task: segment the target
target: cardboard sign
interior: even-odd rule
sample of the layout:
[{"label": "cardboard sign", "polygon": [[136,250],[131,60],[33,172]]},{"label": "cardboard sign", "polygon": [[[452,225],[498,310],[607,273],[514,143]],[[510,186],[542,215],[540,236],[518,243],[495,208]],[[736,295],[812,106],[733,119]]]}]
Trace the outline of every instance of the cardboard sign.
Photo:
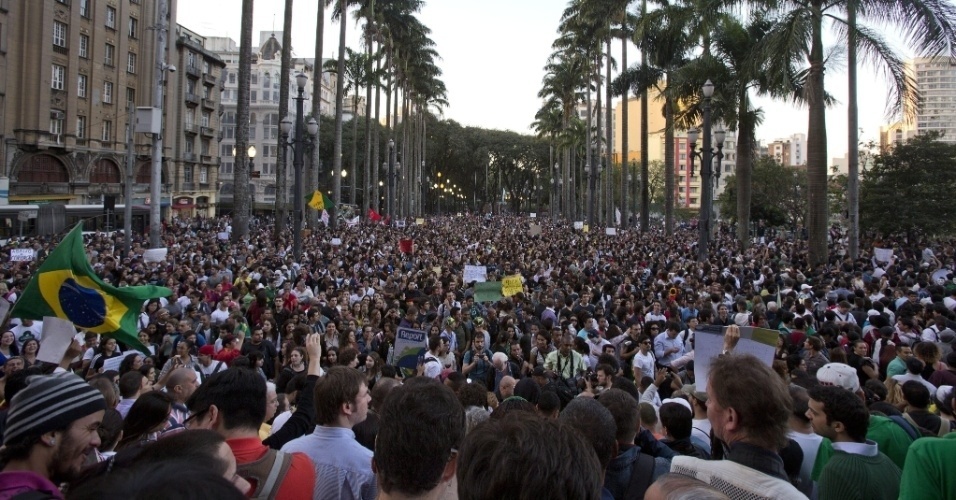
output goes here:
[{"label": "cardboard sign", "polygon": [[481,283],[487,281],[487,267],[485,266],[466,265],[464,268],[463,279],[464,283],[478,282]]},{"label": "cardboard sign", "polygon": [[153,249],[148,249],[143,253],[144,262],[160,262],[164,261],[167,255],[168,249],[166,248],[155,248]]},{"label": "cardboard sign", "polygon": [[530,236],[537,236],[542,234],[542,229],[541,225],[537,224],[534,224],[530,225],[530,230],[529,232]]},{"label": "cardboard sign", "polygon": [[423,218],[417,218],[416,220],[416,224],[419,225],[425,225],[425,219]]},{"label": "cardboard sign", "polygon": [[474,297],[476,302],[480,303],[485,302],[494,302],[499,300],[503,297],[502,292],[502,286],[501,282],[495,281],[487,281],[489,282],[476,283]]},{"label": "cardboard sign", "polygon": [[417,330],[401,327],[397,329],[393,353],[393,359],[387,361],[389,364],[401,368],[408,375],[412,375],[416,371],[419,355],[423,354],[427,349],[427,333],[423,330]]},{"label": "cardboard sign", "polygon": [[536,218],[537,214],[535,213],[530,213],[530,218]]},{"label": "cardboard sign", "polygon": [[335,246],[339,246],[343,243],[342,242],[341,238],[332,238],[330,242],[331,245]]},{"label": "cardboard sign", "polygon": [[[723,347],[723,339],[725,327],[704,326],[697,328],[694,332],[694,356],[696,381],[700,390],[706,390],[709,372],[712,361],[721,354]],[[768,366],[772,366],[779,331],[748,327],[740,327],[740,338],[733,352],[737,354],[752,354]]]},{"label": "cardboard sign", "polygon": [[26,248],[19,248],[15,249],[10,249],[10,262],[27,262],[35,260],[36,256],[36,252],[34,249]]},{"label": "cardboard sign", "polygon": [[578,230],[583,229],[584,225],[583,221],[577,221],[573,223],[573,228]]},{"label": "cardboard sign", "polygon": [[502,281],[502,293],[505,297],[509,297],[515,295],[523,290],[520,274],[506,277]]},{"label": "cardboard sign", "polygon": [[605,234],[608,235],[617,235],[617,228],[609,227],[605,229]]},{"label": "cardboard sign", "polygon": [[229,239],[229,232],[218,232],[217,235],[218,239],[222,241],[225,241]]}]

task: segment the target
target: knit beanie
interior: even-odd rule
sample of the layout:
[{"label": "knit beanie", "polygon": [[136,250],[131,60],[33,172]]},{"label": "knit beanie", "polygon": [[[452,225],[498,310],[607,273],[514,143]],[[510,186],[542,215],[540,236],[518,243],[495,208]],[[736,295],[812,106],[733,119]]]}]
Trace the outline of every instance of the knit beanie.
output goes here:
[{"label": "knit beanie", "polygon": [[48,432],[65,428],[75,421],[106,408],[105,399],[99,391],[75,375],[63,376],[36,376],[28,378],[28,385],[12,399],[7,417],[3,441],[4,446],[17,444],[22,438],[41,435]]}]

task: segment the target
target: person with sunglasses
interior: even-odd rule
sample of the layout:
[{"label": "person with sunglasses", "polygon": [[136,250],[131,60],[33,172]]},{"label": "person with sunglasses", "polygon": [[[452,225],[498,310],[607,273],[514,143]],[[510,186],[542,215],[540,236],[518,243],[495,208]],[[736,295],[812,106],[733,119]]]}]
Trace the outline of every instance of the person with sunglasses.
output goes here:
[{"label": "person with sunglasses", "polygon": [[635,381],[639,381],[645,376],[653,376],[655,372],[655,358],[651,348],[653,343],[648,335],[641,335],[637,342],[637,350],[633,355],[632,365]]}]

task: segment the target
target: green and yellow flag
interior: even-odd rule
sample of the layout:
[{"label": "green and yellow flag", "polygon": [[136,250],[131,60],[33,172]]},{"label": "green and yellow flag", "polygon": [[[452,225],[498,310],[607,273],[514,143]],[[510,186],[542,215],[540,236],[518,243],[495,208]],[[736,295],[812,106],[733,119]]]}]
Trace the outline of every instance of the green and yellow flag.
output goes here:
[{"label": "green and yellow flag", "polygon": [[333,202],[326,195],[319,190],[316,190],[311,196],[307,197],[307,202],[310,207],[319,211],[331,209]]},{"label": "green and yellow flag", "polygon": [[113,337],[127,345],[148,353],[147,348],[139,342],[137,334],[137,319],[144,301],[154,298],[170,296],[170,288],[156,286],[114,287],[105,283],[95,274],[86,257],[81,223],[77,224],[44,261],[19,297],[10,313],[11,317],[42,320],[44,316],[51,316],[70,321],[76,326],[92,332]]}]

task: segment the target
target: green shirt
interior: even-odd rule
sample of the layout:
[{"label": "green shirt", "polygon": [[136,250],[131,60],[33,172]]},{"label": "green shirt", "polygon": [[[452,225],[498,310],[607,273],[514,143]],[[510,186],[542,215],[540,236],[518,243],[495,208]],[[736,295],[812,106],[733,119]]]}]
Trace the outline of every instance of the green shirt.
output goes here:
[{"label": "green shirt", "polygon": [[890,378],[896,375],[901,375],[907,372],[904,360],[903,362],[898,356],[892,360],[888,363],[887,368],[887,378]]},{"label": "green shirt", "polygon": [[956,460],[956,433],[951,433],[941,438],[922,438],[917,440],[910,446],[902,476],[899,499],[904,500],[946,500],[956,497],[956,476],[953,472],[953,467]]},{"label": "green shirt", "polygon": [[896,500],[899,495],[901,471],[883,452],[871,457],[837,450],[822,471],[818,485],[818,499],[823,500]]},{"label": "green shirt", "polygon": [[[908,450],[913,441],[903,428],[887,417],[871,415],[866,438],[877,443],[879,451],[889,457],[898,468],[902,469],[906,460]],[[813,481],[819,480],[822,470],[834,453],[831,440],[824,438],[820,446],[812,474]]]}]

